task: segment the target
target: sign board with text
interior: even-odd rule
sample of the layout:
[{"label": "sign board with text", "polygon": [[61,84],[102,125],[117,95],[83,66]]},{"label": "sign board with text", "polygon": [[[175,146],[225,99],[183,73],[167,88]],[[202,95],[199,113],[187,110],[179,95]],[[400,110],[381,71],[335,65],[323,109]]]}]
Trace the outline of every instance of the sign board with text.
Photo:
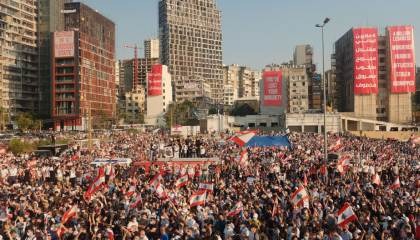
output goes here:
[{"label": "sign board with text", "polygon": [[160,64],[155,64],[154,66],[153,64],[151,71],[148,75],[148,82],[147,86],[148,90],[148,96],[158,96],[162,95],[162,65]]},{"label": "sign board with text", "polygon": [[276,107],[280,107],[282,103],[282,72],[283,71],[280,70],[276,71],[265,71],[263,74],[263,105],[266,106]]},{"label": "sign board with text", "polygon": [[62,31],[58,32],[54,32],[54,56],[57,58],[74,57],[75,51],[75,35],[74,31]]},{"label": "sign board with text", "polygon": [[378,94],[378,32],[377,28],[353,28],[354,70],[354,95],[371,94]]},{"label": "sign board with text", "polygon": [[390,89],[391,93],[402,93],[415,92],[415,60],[414,43],[413,26],[392,26],[387,28],[388,36],[389,49],[390,59]]}]

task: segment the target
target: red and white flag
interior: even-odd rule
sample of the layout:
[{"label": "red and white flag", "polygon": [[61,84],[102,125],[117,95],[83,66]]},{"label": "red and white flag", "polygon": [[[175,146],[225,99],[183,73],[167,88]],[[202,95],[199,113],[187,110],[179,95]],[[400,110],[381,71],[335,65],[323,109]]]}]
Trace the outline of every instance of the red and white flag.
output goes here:
[{"label": "red and white flag", "polygon": [[197,189],[202,190],[209,192],[213,192],[214,186],[214,184],[212,183],[200,183],[199,186],[200,187]]},{"label": "red and white flag", "polygon": [[247,150],[243,150],[245,151],[242,151],[239,159],[239,165],[242,167],[246,167],[248,164],[248,154]]},{"label": "red and white flag", "polygon": [[130,197],[136,192],[136,187],[137,186],[131,185],[125,194],[125,196]]},{"label": "red and white flag", "polygon": [[161,174],[159,173],[157,174],[150,180],[149,184],[149,188],[152,188],[150,189],[155,190],[160,183],[160,182],[163,178]]},{"label": "red and white flag", "polygon": [[349,203],[344,203],[344,204],[340,210],[338,212],[337,224],[342,228],[346,226],[349,223],[353,221],[357,220],[357,217],[353,211],[352,208]]},{"label": "red and white flag", "polygon": [[345,155],[341,157],[340,158],[337,163],[337,169],[342,175],[348,170],[350,166],[350,162],[351,156],[349,155]]},{"label": "red and white flag", "polygon": [[183,175],[179,178],[177,180],[175,184],[176,188],[180,188],[185,186],[187,185],[189,180],[188,175],[184,174],[186,175]]},{"label": "red and white flag", "polygon": [[205,205],[206,199],[206,191],[200,190],[195,193],[192,194],[189,200],[190,206],[191,207],[202,205]]},{"label": "red and white flag", "polygon": [[169,196],[168,195],[165,189],[162,185],[162,184],[161,185],[160,182],[156,188],[156,195],[161,199],[165,199]]},{"label": "red and white flag", "polygon": [[303,206],[309,203],[309,196],[306,190],[303,186],[300,186],[291,196],[291,201],[294,207],[295,206]]},{"label": "red and white flag", "polygon": [[107,231],[108,240],[114,240],[114,233],[112,229],[111,228],[107,228],[106,232]]},{"label": "red and white flag", "polygon": [[376,173],[372,176],[372,183],[378,185],[378,187],[381,183],[381,180],[379,175]]},{"label": "red and white flag", "polygon": [[84,199],[87,201],[91,201],[90,200],[94,194],[102,188],[105,182],[105,172],[103,167],[100,167],[98,171],[98,175],[94,181],[89,187],[85,193],[84,195]]},{"label": "red and white flag", "polygon": [[130,209],[133,209],[137,207],[137,205],[141,203],[142,202],[142,198],[140,193],[137,193],[135,198],[133,198],[129,205]]},{"label": "red and white flag", "polygon": [[400,188],[400,181],[398,176],[390,187],[391,190],[395,190],[399,188]]},{"label": "red and white flag", "polygon": [[328,150],[331,151],[339,151],[342,147],[342,142],[340,138],[338,139],[337,140],[337,141],[331,145],[330,146]]},{"label": "red and white flag", "polygon": [[62,225],[61,225],[56,229],[56,233],[60,240],[61,238],[62,240],[62,236],[67,232],[67,228]]},{"label": "red and white flag", "polygon": [[240,201],[238,202],[237,202],[231,210],[227,213],[227,217],[232,217],[237,215],[241,212],[243,211],[243,205],[241,201]]},{"label": "red and white flag", "polygon": [[78,209],[76,205],[74,206],[69,209],[64,213],[62,218],[61,220],[61,224],[65,224],[69,221],[74,217],[76,216]]},{"label": "red and white flag", "polygon": [[240,146],[242,147],[246,145],[246,143],[247,143],[256,135],[256,131],[243,131],[241,132],[240,132],[235,136],[229,139],[229,140],[234,142]]}]

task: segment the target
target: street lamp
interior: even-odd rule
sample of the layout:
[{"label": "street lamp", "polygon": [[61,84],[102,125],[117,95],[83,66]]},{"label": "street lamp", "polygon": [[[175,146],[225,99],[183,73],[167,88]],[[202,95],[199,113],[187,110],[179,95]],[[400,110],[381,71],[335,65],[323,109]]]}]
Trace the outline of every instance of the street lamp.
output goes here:
[{"label": "street lamp", "polygon": [[325,58],[324,39],[324,28],[326,25],[330,20],[328,17],[324,19],[323,24],[318,24],[314,25],[318,28],[321,28],[322,38],[322,65],[323,91],[323,109],[324,115],[323,113],[324,121],[324,160],[326,164],[328,158],[327,147],[327,135],[326,116],[326,109],[327,111],[326,102],[326,88],[325,69]]}]

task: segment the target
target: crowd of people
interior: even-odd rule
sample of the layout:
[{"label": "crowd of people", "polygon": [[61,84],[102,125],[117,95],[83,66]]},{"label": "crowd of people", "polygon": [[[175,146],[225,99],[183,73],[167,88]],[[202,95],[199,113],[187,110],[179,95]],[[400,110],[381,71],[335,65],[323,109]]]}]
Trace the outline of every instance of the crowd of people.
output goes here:
[{"label": "crowd of people", "polygon": [[[90,150],[71,143],[70,149],[58,157],[37,157],[29,155],[16,156],[9,152],[0,156],[0,239],[126,239],[150,240],[155,239],[241,239],[245,240],[274,239],[317,239],[321,240],[380,239],[420,239],[419,191],[420,183],[419,167],[420,145],[392,140],[378,140],[348,135],[329,135],[330,154],[331,158],[324,160],[322,135],[307,133],[289,133],[291,148],[277,147],[252,147],[240,146],[229,140],[232,135],[188,137],[173,137],[161,132],[136,133],[123,131],[110,133]],[[96,166],[91,164],[95,158],[124,158],[132,158],[132,165],[112,165]],[[158,158],[219,158],[218,162],[183,163],[172,159],[158,166]],[[343,213],[343,206],[348,206]]]}]

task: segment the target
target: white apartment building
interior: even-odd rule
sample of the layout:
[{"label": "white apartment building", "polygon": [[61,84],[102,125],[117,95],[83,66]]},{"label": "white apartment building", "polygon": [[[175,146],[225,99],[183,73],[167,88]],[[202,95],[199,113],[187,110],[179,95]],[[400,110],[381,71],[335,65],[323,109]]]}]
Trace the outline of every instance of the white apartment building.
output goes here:
[{"label": "white apartment building", "polygon": [[[147,98],[146,100],[147,108],[145,120],[146,124],[161,126],[163,126],[166,124],[164,116],[169,106],[173,101],[172,83],[172,79],[167,66],[163,65],[159,65],[159,72],[153,69],[148,75],[147,79],[154,79],[153,89],[159,92],[152,92],[151,85],[151,80],[147,81]],[[161,83],[157,85],[154,83],[160,83]],[[150,76],[152,74],[155,76]]]}]

